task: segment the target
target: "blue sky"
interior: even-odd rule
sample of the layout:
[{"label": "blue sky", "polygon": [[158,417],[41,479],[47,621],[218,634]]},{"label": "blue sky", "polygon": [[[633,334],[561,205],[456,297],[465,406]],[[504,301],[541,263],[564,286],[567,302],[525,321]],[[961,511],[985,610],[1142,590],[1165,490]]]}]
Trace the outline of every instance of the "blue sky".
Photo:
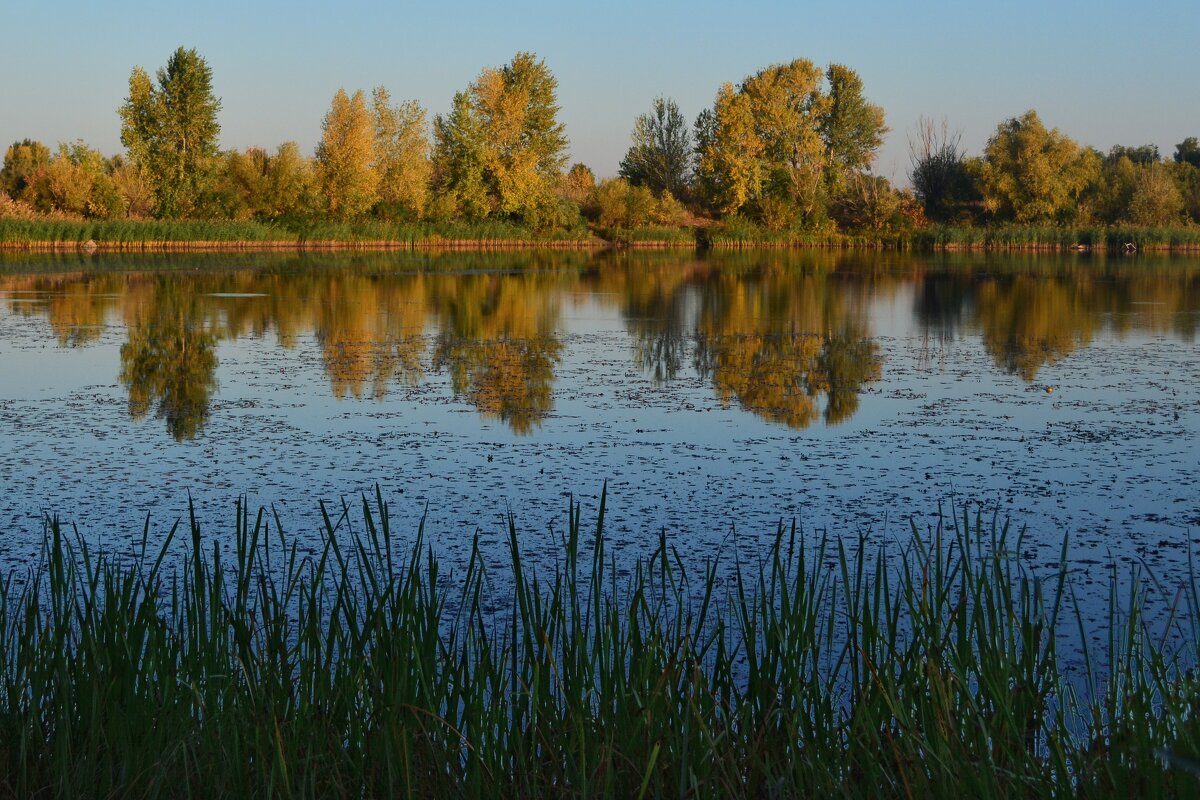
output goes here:
[{"label": "blue sky", "polygon": [[1158,144],[1165,156],[1186,136],[1200,136],[1200,3],[1169,0],[1144,8],[1133,2],[882,3],[732,2],[649,3],[621,0],[577,6],[521,0],[456,5],[364,2],[211,2],[196,4],[118,0],[103,3],[68,0],[54,3],[10,2],[0,15],[6,28],[0,63],[0,146],[28,136],[52,144],[81,138],[108,154],[121,151],[116,110],[126,96],[129,71],[138,64],[153,73],[177,46],[196,47],[214,70],[214,88],[223,101],[221,144],[226,147],[274,146],[291,139],[310,153],[320,134],[320,123],[335,90],[387,86],[395,99],[416,99],[432,113],[447,111],[454,92],[465,87],[485,65],[501,65],[522,49],[538,53],[558,77],[561,114],[571,141],[571,160],[587,163],[601,176],[615,173],[635,118],[659,93],[674,97],[689,119],[711,103],[718,87],[772,64],[804,56],[823,66],[833,60],[859,70],[869,98],[884,107],[891,132],[875,170],[903,184],[908,167],[907,136],[919,116],[947,117],[971,153],[979,150],[1000,121],[1035,107],[1046,121],[1079,141],[1105,149],[1114,144]]}]

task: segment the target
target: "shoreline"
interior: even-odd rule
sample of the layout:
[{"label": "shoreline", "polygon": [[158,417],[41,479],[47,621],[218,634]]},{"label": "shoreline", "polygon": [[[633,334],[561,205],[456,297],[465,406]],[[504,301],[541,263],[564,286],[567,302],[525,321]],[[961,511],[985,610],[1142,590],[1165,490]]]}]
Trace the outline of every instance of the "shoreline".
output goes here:
[{"label": "shoreline", "polygon": [[215,252],[370,252],[568,250],[576,251],[625,250],[722,250],[806,250],[909,251],[933,253],[969,253],[1120,254],[1124,253],[1183,254],[1200,253],[1200,244],[1123,246],[1111,245],[1065,245],[1054,243],[953,243],[822,241],[757,241],[712,243],[664,240],[614,241],[594,238],[580,240],[496,239],[362,240],[229,240],[57,241],[0,242],[0,253],[130,253]]},{"label": "shoreline", "polygon": [[0,253],[60,253],[211,252],[319,252],[456,251],[570,250],[577,251],[593,251],[611,249],[661,250],[701,249],[696,242],[658,240],[626,242],[616,242],[594,238],[582,240],[505,239],[501,240],[477,239],[383,240],[350,241],[346,240],[247,240],[237,241],[203,240],[124,241],[118,242],[88,240],[84,242],[62,241],[0,242]]}]

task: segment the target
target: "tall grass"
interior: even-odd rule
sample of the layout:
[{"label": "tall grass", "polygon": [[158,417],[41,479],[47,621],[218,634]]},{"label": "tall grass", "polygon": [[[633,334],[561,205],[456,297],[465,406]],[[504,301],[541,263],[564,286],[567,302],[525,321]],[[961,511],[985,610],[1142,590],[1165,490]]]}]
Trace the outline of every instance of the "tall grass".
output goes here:
[{"label": "tall grass", "polygon": [[325,221],[296,222],[290,226],[305,241],[350,242],[395,242],[416,245],[435,245],[439,243],[468,242],[484,244],[494,242],[582,241],[591,238],[586,229],[557,229],[538,231],[519,224],[502,220],[483,220],[476,222],[405,222],[359,221],[348,223]]},{"label": "tall grass", "polygon": [[[890,548],[811,539],[784,527],[758,562],[689,567],[664,534],[650,558],[623,570],[604,537],[604,495],[593,528],[572,504],[557,565],[536,572],[522,555],[516,521],[509,520],[509,564],[486,564],[477,539],[462,574],[445,575],[422,536],[401,549],[380,496],[325,518],[319,545],[310,551],[281,534],[278,520],[239,504],[231,549],[207,538],[194,515],[182,529],[186,555],[170,544],[130,555],[98,552],[49,521],[42,562],[24,574],[8,573],[0,597],[0,796],[559,797],[1042,797],[1143,797],[1195,793],[1200,783],[1155,755],[1164,748],[1184,758],[1200,753],[1196,681],[1183,669],[1195,659],[1196,584],[1186,586],[1174,645],[1151,636],[1141,615],[1140,580],[1114,580],[1108,618],[1088,620],[1074,602],[1066,559],[1050,576],[1034,576],[1018,560],[1020,542],[1004,526],[963,516]],[[1076,689],[1063,673],[1059,636],[1105,630],[1107,647],[1088,652]]]},{"label": "tall grass", "polygon": [[1066,250],[1078,248],[1110,250],[1136,249],[1191,250],[1200,249],[1200,226],[1188,225],[1171,227],[1104,226],[1065,227],[1061,226],[1011,226],[977,227],[932,226],[914,234],[912,240],[913,246],[936,249],[1038,250]]},{"label": "tall grass", "polygon": [[97,243],[138,245],[145,244],[187,242],[263,242],[296,239],[294,234],[258,222],[129,220],[95,221],[0,219],[0,245],[30,245],[48,243],[83,243],[90,240]]},{"label": "tall grass", "polygon": [[886,231],[844,232],[835,229],[823,230],[796,230],[788,229],[776,231],[763,227],[744,217],[733,215],[713,223],[698,232],[698,239],[701,245],[716,249],[793,248],[863,248],[874,249],[906,247],[910,245],[910,234]]},{"label": "tall grass", "polygon": [[615,227],[602,229],[599,234],[607,241],[616,244],[636,247],[641,246],[678,248],[683,247],[695,248],[696,244],[696,235],[694,229],[686,227],[676,227],[661,225],[647,225],[633,228]]},{"label": "tall grass", "polygon": [[577,241],[590,239],[587,230],[571,229],[540,232],[515,224],[502,221],[436,223],[393,223],[370,221],[343,223],[328,221],[290,221],[274,224],[246,221],[131,220],[89,221],[50,219],[7,219],[0,219],[0,246],[16,247],[55,244],[81,244],[90,241],[100,245],[148,246],[189,243],[223,243],[247,245],[333,243],[355,244],[434,245],[457,242],[494,243]]}]

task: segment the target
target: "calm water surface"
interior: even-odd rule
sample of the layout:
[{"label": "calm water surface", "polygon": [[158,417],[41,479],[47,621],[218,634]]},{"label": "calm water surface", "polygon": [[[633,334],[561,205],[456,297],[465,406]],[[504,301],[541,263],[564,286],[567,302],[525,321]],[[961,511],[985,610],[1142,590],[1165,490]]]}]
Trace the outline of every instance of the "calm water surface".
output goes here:
[{"label": "calm water surface", "polygon": [[44,513],[57,512],[107,547],[120,549],[139,539],[144,516],[167,525],[186,510],[189,491],[216,536],[230,528],[235,497],[274,507],[298,536],[314,531],[317,505],[381,487],[399,529],[411,532],[425,512],[437,548],[451,557],[466,551],[475,530],[502,556],[505,511],[515,512],[528,552],[551,559],[572,493],[592,509],[605,479],[610,491],[609,531],[617,552],[644,553],[664,529],[684,553],[700,557],[734,547],[753,548],[794,517],[810,530],[877,539],[904,538],[912,520],[925,527],[939,507],[970,505],[1029,526],[1024,555],[1037,565],[1055,563],[1065,532],[1081,565],[1137,558],[1169,574],[1200,537],[1200,364],[1194,339],[1200,319],[1200,258],[1023,257],[784,253],[698,257],[691,255],[579,254],[6,258],[0,268],[0,564],[21,563],[37,550]]}]

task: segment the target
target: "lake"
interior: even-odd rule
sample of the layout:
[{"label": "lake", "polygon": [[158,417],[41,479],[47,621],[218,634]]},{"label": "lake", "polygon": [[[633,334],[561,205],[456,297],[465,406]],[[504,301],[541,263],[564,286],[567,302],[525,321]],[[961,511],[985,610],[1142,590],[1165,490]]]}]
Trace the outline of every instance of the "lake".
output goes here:
[{"label": "lake", "polygon": [[106,548],[120,550],[139,540],[148,514],[156,537],[187,510],[189,492],[213,536],[230,531],[235,498],[274,508],[294,536],[315,530],[319,500],[335,507],[379,486],[398,530],[413,532],[423,515],[434,547],[452,560],[465,554],[477,529],[485,546],[504,558],[507,513],[514,513],[528,555],[553,560],[571,495],[583,501],[586,520],[607,480],[609,539],[616,554],[645,554],[663,530],[687,558],[754,550],[794,519],[807,531],[887,541],[932,524],[939,509],[998,514],[1028,528],[1021,552],[1034,566],[1055,567],[1065,533],[1083,574],[1110,562],[1143,562],[1170,579],[1200,537],[1200,366],[1195,339],[1200,317],[1200,257],[1067,255],[914,255],[882,252],[534,253],[4,256],[0,261],[0,564],[24,564],[39,548],[44,514],[56,512]]}]

